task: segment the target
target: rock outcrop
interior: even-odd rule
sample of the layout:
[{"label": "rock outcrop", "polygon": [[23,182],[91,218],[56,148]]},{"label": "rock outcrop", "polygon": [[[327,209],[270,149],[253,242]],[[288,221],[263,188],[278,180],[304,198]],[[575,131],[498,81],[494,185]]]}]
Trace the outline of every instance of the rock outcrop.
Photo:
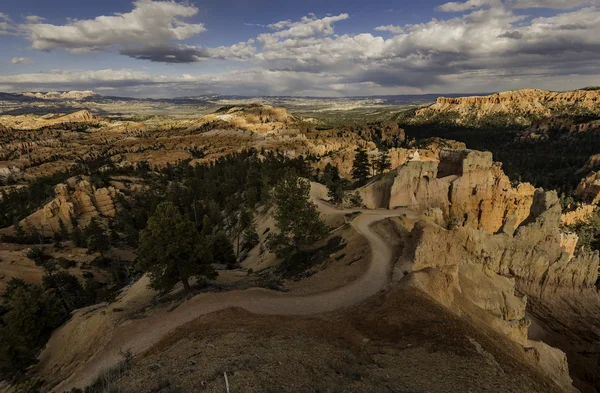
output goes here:
[{"label": "rock outcrop", "polygon": [[46,204],[42,210],[43,214],[35,213],[23,221],[29,223],[35,226],[39,226],[42,230],[47,229],[55,232],[59,227],[59,222],[62,221],[65,225],[70,226],[73,218],[85,224],[93,217],[99,216],[106,217],[114,217],[116,212],[117,196],[119,192],[116,188],[112,187],[102,188],[97,188],[91,185],[88,179],[84,178],[79,180],[75,178],[71,178],[64,184],[60,184],[55,187],[56,198]]},{"label": "rock outcrop", "polygon": [[[499,167],[492,164],[491,154],[460,149],[459,151],[442,151],[439,162],[409,162],[389,174],[388,178],[378,180],[362,188],[363,200],[376,207],[407,206],[431,216],[432,211],[441,210],[444,220],[441,226],[433,222],[417,222],[410,231],[395,270],[395,279],[420,289],[459,314],[467,314],[501,331],[523,346],[544,373],[567,391],[573,390],[567,363],[568,359],[576,386],[600,389],[600,371],[597,366],[600,359],[600,298],[597,287],[599,262],[598,253],[576,249],[577,235],[561,231],[561,207],[556,192],[537,190],[527,184],[512,186]],[[376,191],[390,198],[367,198],[367,193]],[[536,329],[529,329],[533,319]]]},{"label": "rock outcrop", "polygon": [[600,172],[593,172],[581,180],[575,192],[576,196],[588,202],[593,205],[600,203]]},{"label": "rock outcrop", "polygon": [[96,98],[100,97],[100,95],[90,90],[86,90],[84,91],[76,91],[54,92],[30,92],[18,93],[23,96],[27,97],[45,100],[65,100],[69,99],[74,100],[81,100],[87,98]]},{"label": "rock outcrop", "polygon": [[[406,207],[423,212],[429,209],[440,209],[446,222],[455,225],[465,225],[482,229],[489,233],[495,233],[501,229],[512,231],[528,217],[535,189],[530,184],[524,183],[513,187],[509,179],[498,166],[493,163],[491,153],[468,150],[446,150],[439,152],[439,161],[410,161],[390,172],[381,179],[376,180],[359,191],[365,205],[370,208],[387,208]],[[374,191],[382,193],[380,197],[373,197]],[[386,184],[392,184],[389,189]]]},{"label": "rock outcrop", "polygon": [[592,91],[582,90],[566,92],[552,92],[544,90],[528,89],[502,92],[491,95],[454,98],[439,97],[434,104],[426,108],[421,109],[416,112],[415,120],[425,120],[440,114],[446,114],[451,115],[456,123],[461,124],[479,120],[490,116],[505,115],[510,115],[516,123],[525,124],[531,124],[529,116],[542,117],[550,117],[553,113],[564,109],[568,110],[575,108],[588,110],[596,113],[600,112],[599,106],[600,102],[600,91]]},{"label": "rock outcrop", "polygon": [[581,204],[573,210],[563,213],[561,217],[561,223],[566,226],[570,226],[575,225],[579,223],[584,223],[588,221],[593,215],[595,211],[595,206],[587,204]]}]

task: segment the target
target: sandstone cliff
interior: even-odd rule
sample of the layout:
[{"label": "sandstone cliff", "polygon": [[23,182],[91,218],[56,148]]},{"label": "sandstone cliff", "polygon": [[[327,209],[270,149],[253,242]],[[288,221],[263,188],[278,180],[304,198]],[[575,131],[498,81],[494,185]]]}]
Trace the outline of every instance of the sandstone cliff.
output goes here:
[{"label": "sandstone cliff", "polygon": [[117,198],[119,191],[115,188],[111,186],[106,188],[97,188],[91,185],[88,178],[85,177],[69,178],[66,183],[58,184],[55,188],[56,197],[45,205],[42,209],[38,211],[21,221],[21,224],[25,226],[31,225],[38,228],[46,235],[51,235],[59,230],[60,220],[68,227],[70,227],[73,219],[77,220],[80,224],[85,225],[89,222],[92,217],[114,217],[118,203]]},{"label": "sandstone cliff", "polygon": [[[405,227],[404,246],[394,271],[396,280],[423,290],[442,304],[460,314],[467,314],[506,334],[521,345],[544,372],[567,391],[572,389],[567,358],[577,386],[600,388],[600,373],[597,366],[600,359],[600,297],[597,287],[599,260],[598,254],[576,249],[577,236],[560,230],[563,218],[557,193],[536,190],[529,184],[512,185],[498,166],[492,164],[491,154],[466,150],[440,152],[440,162],[409,162],[359,190],[369,208],[406,206],[433,217],[432,222],[418,222],[412,227]],[[562,352],[546,344],[561,348]],[[436,219],[436,210],[441,218]]]},{"label": "sandstone cliff", "polygon": [[512,91],[502,92],[487,96],[478,96],[458,98],[439,97],[434,104],[426,108],[421,109],[416,112],[415,120],[423,120],[441,114],[447,114],[452,115],[455,122],[461,124],[479,120],[486,117],[500,115],[510,115],[515,122],[521,124],[530,124],[531,117],[548,117],[558,111],[576,109],[599,113],[600,91],[586,91],[554,92],[532,89],[524,89]]},{"label": "sandstone cliff", "polygon": [[[439,161],[409,161],[358,191],[368,208],[385,208],[406,207],[419,211],[438,209],[442,212],[445,222],[454,225],[466,225],[494,233],[503,228],[508,231],[512,231],[529,216],[529,210],[532,203],[535,189],[530,184],[524,183],[513,187],[509,179],[493,161],[491,153],[468,150],[445,150],[439,153]],[[372,190],[381,190],[382,196],[374,199]],[[381,185],[390,183],[391,187]]]}]

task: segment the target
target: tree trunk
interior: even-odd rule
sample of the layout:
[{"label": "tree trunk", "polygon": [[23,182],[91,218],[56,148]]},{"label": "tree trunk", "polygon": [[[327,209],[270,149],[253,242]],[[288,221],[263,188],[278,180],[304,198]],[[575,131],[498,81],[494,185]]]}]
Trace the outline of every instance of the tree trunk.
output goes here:
[{"label": "tree trunk", "polygon": [[185,292],[188,293],[191,291],[191,288],[187,277],[182,277],[181,280],[183,284]]}]

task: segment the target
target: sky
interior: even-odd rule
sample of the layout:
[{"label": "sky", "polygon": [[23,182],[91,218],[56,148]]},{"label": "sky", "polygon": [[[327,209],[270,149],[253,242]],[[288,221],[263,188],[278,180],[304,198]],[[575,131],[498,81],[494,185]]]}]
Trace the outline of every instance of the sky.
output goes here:
[{"label": "sky", "polygon": [[215,94],[315,96],[330,97],[409,94],[479,93],[525,88],[568,90],[600,84],[600,0],[463,0],[452,2],[432,0],[212,0],[182,1],[160,0],[114,0],[92,1],[70,0],[0,0],[0,92],[92,90],[104,95],[160,98]]}]

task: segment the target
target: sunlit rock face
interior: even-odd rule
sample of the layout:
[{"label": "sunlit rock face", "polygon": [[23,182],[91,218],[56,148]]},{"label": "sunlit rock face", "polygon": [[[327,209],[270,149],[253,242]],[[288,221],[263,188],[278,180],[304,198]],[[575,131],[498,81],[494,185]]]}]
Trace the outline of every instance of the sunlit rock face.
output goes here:
[{"label": "sunlit rock face", "polygon": [[[583,378],[589,373],[587,383],[597,381],[598,376],[588,367],[599,359],[600,351],[594,346],[600,339],[600,298],[597,287],[599,254],[576,249],[577,236],[561,229],[564,218],[556,192],[537,189],[526,183],[512,185],[499,166],[494,164],[490,153],[460,149],[440,151],[439,161],[409,161],[388,174],[368,184],[359,190],[366,206],[374,208],[406,207],[423,213],[432,219],[416,223],[403,250],[396,271],[402,271],[400,281],[423,290],[441,303],[461,314],[469,314],[506,334],[532,352],[540,369],[566,390],[572,389],[566,352],[571,363],[577,365],[577,378]],[[549,342],[565,352],[538,341],[530,341],[530,316],[564,339]],[[582,347],[588,348],[589,353],[579,354]],[[567,341],[576,345],[563,345]]]}]

